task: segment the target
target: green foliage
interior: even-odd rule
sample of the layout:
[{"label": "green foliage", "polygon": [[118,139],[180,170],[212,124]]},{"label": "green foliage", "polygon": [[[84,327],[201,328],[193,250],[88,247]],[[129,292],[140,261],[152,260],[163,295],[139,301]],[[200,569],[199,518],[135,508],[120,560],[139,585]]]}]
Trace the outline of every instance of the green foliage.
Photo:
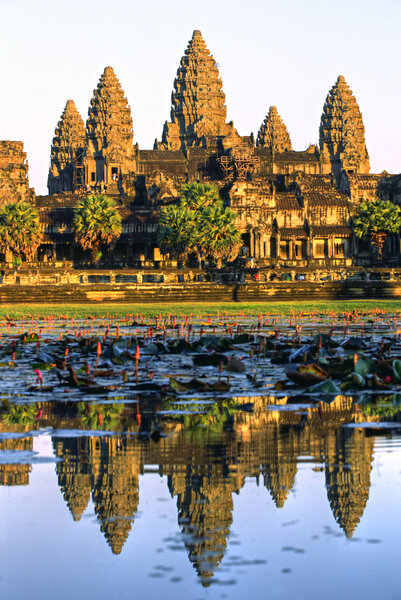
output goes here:
[{"label": "green foliage", "polygon": [[121,419],[121,415],[124,409],[124,405],[116,403],[110,404],[94,404],[96,403],[86,404],[82,401],[77,403],[77,409],[78,417],[85,428],[95,430],[99,429],[104,430],[117,430]]},{"label": "green foliage", "polygon": [[[188,433],[193,433],[199,431],[206,430],[210,432],[218,432],[222,431],[226,423],[236,412],[234,400],[230,398],[225,399],[221,398],[210,404],[205,403],[201,399],[199,403],[187,404],[182,404],[179,401],[167,396],[163,401],[163,408],[172,411],[169,416],[170,418],[181,422],[184,430]],[[175,415],[173,411],[177,411]]]},{"label": "green foliage", "polygon": [[241,236],[235,224],[236,215],[230,208],[224,208],[221,200],[213,205],[206,207],[202,212],[199,222],[199,246],[203,254],[208,257],[213,258],[217,263],[219,268],[223,259],[232,260],[235,258],[241,245]]},{"label": "green foliage", "polygon": [[359,238],[365,237],[369,237],[371,242],[375,249],[380,260],[382,257],[384,244],[388,234],[399,232],[401,227],[401,208],[389,201],[383,200],[379,200],[374,202],[363,201],[360,206],[360,213],[354,217],[354,231]]},{"label": "green foliage", "polygon": [[197,213],[201,212],[206,207],[220,201],[219,192],[217,187],[213,185],[205,183],[200,183],[195,181],[183,186],[180,191],[180,205],[184,206]]},{"label": "green foliage", "polygon": [[17,259],[17,263],[21,264],[22,259],[29,259],[33,256],[41,242],[41,232],[39,214],[36,208],[30,204],[25,202],[19,202],[6,204],[0,208],[0,250],[5,253],[10,251]]},{"label": "green foliage", "polygon": [[[0,305],[0,318],[16,319],[37,318],[49,317],[51,315],[60,318],[71,317],[76,318],[103,317],[108,314],[123,318],[128,314],[134,315],[137,313],[147,317],[162,315],[179,315],[183,313],[197,315],[208,316],[224,314],[234,316],[243,315],[252,316],[266,312],[266,302],[168,302],[160,303],[156,302],[148,305],[140,304],[87,303],[83,304],[23,304],[15,305],[6,304]],[[358,311],[364,313],[377,310],[384,310],[390,317],[390,313],[400,314],[400,300],[379,300],[355,300],[349,301],[333,300],[328,305],[327,301],[298,301],[295,307],[292,300],[286,302],[269,302],[268,307],[270,315],[283,315],[307,313],[312,313],[330,314],[332,310],[337,314],[343,314]]]},{"label": "green foliage", "polygon": [[186,207],[172,205],[161,209],[159,217],[158,238],[159,244],[162,250],[170,252],[176,256],[184,255],[189,251],[193,250],[196,246],[197,240],[197,230],[194,212]]},{"label": "green foliage", "polygon": [[38,410],[36,406],[31,404],[26,404],[22,405],[16,404],[10,404],[2,416],[2,418],[6,424],[13,425],[30,425],[35,422]]},{"label": "green foliage", "polygon": [[116,242],[122,231],[122,225],[121,218],[114,200],[104,195],[89,195],[79,201],[74,210],[73,227],[76,241],[81,245],[84,250],[90,249],[94,262],[98,262],[101,256],[100,247],[103,245],[111,245]]},{"label": "green foliage", "polygon": [[235,258],[241,243],[240,235],[235,225],[236,214],[230,209],[225,207],[220,199],[218,190],[215,186],[205,183],[193,182],[183,186],[180,192],[180,205],[163,208],[160,213],[158,238],[162,251],[167,251],[177,255],[184,255],[190,252],[194,252],[198,255],[213,259],[220,267],[222,260]]}]

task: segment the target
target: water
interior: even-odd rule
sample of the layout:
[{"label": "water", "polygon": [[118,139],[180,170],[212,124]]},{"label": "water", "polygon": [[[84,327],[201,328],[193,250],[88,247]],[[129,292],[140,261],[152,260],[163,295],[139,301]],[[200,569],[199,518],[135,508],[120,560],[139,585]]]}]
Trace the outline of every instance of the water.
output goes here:
[{"label": "water", "polygon": [[[401,478],[401,425],[396,390],[381,392],[381,411],[360,402],[362,393],[336,395],[325,401],[290,387],[283,390],[274,389],[284,374],[267,359],[245,358],[248,373],[230,372],[230,390],[224,393],[187,389],[135,390],[135,373],[125,365],[113,365],[114,375],[98,377],[98,382],[114,383],[113,389],[89,394],[58,381],[53,371],[44,371],[44,392],[35,383],[29,361],[37,351],[35,343],[22,347],[15,366],[3,366],[0,372],[3,406],[0,410],[0,499],[2,559],[0,569],[0,599],[45,598],[182,598],[197,600],[204,598],[290,598],[299,599],[378,598],[393,600],[399,597],[399,557]],[[156,356],[140,369],[154,372],[151,382],[161,384],[174,368],[178,380],[187,384],[194,375],[204,381],[215,382],[220,368],[205,366],[194,369],[190,355],[182,353],[175,362],[171,355]],[[121,370],[128,370],[127,381],[122,385]],[[367,395],[378,398],[379,391],[369,390]],[[261,385],[255,390],[254,370]],[[69,343],[70,351],[74,357],[74,342]],[[238,356],[247,349],[246,344],[238,350]]]},{"label": "water", "polygon": [[[28,590],[30,598],[85,596],[131,598],[133,593],[138,597],[158,598],[162,587],[165,597],[209,598],[244,597],[251,584],[254,598],[291,596],[297,598],[379,597],[398,598],[398,557],[401,438],[396,431],[380,431],[340,425],[346,420],[347,407],[325,408],[325,414],[305,416],[294,411],[239,413],[227,431],[166,429],[166,437],[152,439],[135,431],[135,425],[126,433],[92,434],[75,429],[76,421],[52,405],[34,432],[25,426],[1,425],[0,494],[3,551],[0,586],[0,597],[9,600],[26,597]],[[28,429],[26,437],[14,435]]]}]

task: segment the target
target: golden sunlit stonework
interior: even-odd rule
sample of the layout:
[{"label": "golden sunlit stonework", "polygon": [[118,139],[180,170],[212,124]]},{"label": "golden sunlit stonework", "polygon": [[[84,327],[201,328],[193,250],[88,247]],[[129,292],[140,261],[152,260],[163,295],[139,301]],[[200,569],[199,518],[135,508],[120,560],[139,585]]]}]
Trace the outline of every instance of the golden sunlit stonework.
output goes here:
[{"label": "golden sunlit stonework", "polygon": [[256,146],[269,148],[272,154],[276,152],[282,153],[292,150],[291,140],[286,127],[279,114],[278,114],[276,106],[271,106],[268,113],[263,122],[259,130],[256,142]]},{"label": "golden sunlit stonework", "polygon": [[[389,199],[401,205],[401,175],[369,174],[370,167],[361,112],[355,98],[344,77],[340,75],[326,97],[319,127],[313,137],[319,135],[319,143],[301,151],[293,150],[288,130],[276,108],[272,105],[259,128],[256,143],[253,134],[239,135],[232,122],[227,122],[226,100],[217,63],[208,49],[200,31],[195,29],[179,65],[172,92],[170,120],[165,122],[161,139],[155,141],[153,150],[142,150],[134,143],[131,110],[119,81],[112,67],[106,67],[90,102],[86,127],[72,100],[68,101],[55,131],[52,147],[48,182],[49,196],[30,197],[40,209],[45,238],[39,254],[46,254],[48,247],[57,260],[71,260],[78,264],[83,260],[82,252],[73,242],[71,229],[74,207],[83,194],[103,191],[117,200],[123,223],[123,234],[107,256],[108,264],[140,267],[155,262],[167,266],[172,264],[168,256],[160,253],[156,236],[158,213],[162,206],[177,201],[181,185],[194,180],[211,182],[219,188],[221,197],[237,214],[237,225],[241,232],[244,252],[268,268],[322,267],[345,268],[355,265],[369,265],[372,257],[366,241],[357,239],[352,230],[352,218],[363,200]],[[2,142],[0,149],[0,195],[14,194],[15,198],[29,197],[27,169],[21,143]],[[391,234],[385,249],[386,258],[396,260],[400,257],[399,235]]]}]

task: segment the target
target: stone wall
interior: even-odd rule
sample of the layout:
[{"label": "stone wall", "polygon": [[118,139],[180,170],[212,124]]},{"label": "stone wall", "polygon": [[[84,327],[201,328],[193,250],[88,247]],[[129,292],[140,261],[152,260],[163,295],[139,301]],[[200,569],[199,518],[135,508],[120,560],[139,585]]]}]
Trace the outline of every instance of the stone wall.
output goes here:
[{"label": "stone wall", "polygon": [[10,202],[25,201],[32,202],[34,198],[34,190],[29,188],[28,169],[28,164],[26,154],[24,150],[22,142],[14,141],[0,141],[0,204],[4,204]]}]

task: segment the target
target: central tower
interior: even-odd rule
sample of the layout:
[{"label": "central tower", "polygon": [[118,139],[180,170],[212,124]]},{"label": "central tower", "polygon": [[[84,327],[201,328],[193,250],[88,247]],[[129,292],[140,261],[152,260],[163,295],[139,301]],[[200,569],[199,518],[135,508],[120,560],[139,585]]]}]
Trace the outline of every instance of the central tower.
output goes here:
[{"label": "central tower", "polygon": [[198,146],[209,147],[215,144],[219,136],[237,135],[232,123],[226,124],[226,113],[225,96],[216,62],[207,48],[200,31],[195,30],[182,58],[177,73],[172,94],[171,121],[164,124],[161,142],[155,141],[154,149],[164,150],[184,150],[189,147]]}]

